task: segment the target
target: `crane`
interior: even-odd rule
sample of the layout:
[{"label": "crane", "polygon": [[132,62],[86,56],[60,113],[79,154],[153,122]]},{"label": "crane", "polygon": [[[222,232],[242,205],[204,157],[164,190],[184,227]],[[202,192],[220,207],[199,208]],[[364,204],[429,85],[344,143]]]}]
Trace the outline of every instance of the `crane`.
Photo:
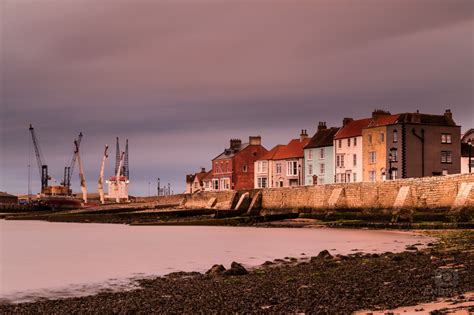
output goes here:
[{"label": "crane", "polygon": [[77,140],[75,140],[74,143],[76,148],[75,152],[75,156],[76,155],[79,167],[79,173],[81,189],[83,197],[84,203],[87,203],[87,192],[85,176],[83,170],[82,162],[81,161],[79,149],[79,145]]},{"label": "crane", "polygon": [[51,178],[48,173],[48,166],[44,163],[44,159],[40,148],[39,143],[33,127],[30,123],[29,130],[31,134],[36,156],[38,166],[39,170],[39,174],[41,179],[41,192],[44,193],[46,188],[47,186],[48,188],[48,182]]},{"label": "crane", "polygon": [[100,198],[100,201],[103,205],[105,201],[104,194],[103,186],[104,170],[105,162],[108,157],[108,152],[107,154],[108,149],[108,145],[105,145],[105,148],[103,157],[101,165],[99,178],[98,181],[98,190]]},{"label": "crane", "polygon": [[[119,189],[119,185],[120,177],[123,165],[125,152],[122,152],[120,156],[119,164],[117,169],[116,176],[116,188]],[[116,202],[118,203],[120,202],[120,198],[118,193],[116,197]]]},{"label": "crane", "polygon": [[[71,180],[73,173],[75,165],[77,155],[76,154],[76,149],[74,149],[73,155],[71,159],[70,164],[64,168],[64,178],[62,184],[62,185],[66,187],[68,191],[71,191]],[[83,135],[81,131],[77,139],[78,148],[80,146]]]}]

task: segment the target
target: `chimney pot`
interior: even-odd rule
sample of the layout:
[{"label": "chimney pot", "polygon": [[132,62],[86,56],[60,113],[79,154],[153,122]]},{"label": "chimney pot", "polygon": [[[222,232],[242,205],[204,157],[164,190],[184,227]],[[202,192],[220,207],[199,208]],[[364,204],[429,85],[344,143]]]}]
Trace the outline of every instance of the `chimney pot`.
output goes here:
[{"label": "chimney pot", "polygon": [[326,124],[326,122],[319,122],[317,130],[318,131],[322,130],[327,129]]},{"label": "chimney pot", "polygon": [[252,145],[261,145],[261,136],[250,136],[249,139],[249,144]]},{"label": "chimney pot", "polygon": [[352,121],[353,121],[353,118],[347,118],[347,117],[343,119],[343,127],[344,127]]}]

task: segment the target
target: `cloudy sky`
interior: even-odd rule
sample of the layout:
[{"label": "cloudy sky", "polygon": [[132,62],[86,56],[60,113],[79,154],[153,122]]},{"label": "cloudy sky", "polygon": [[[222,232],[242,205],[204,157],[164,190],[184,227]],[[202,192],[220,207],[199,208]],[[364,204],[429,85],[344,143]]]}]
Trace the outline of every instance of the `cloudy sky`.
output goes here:
[{"label": "cloudy sky", "polygon": [[[171,1],[69,0],[0,0],[0,191],[27,193],[27,164],[32,164],[33,193],[39,191],[40,185],[36,162],[31,152],[30,123],[34,125],[51,175],[59,181],[72,154],[73,140],[80,131],[84,133],[82,152],[89,189],[95,192],[104,143],[114,147],[115,136],[130,140],[130,156],[131,194],[147,195],[150,181],[152,193],[156,188],[156,177],[171,183],[175,192],[184,191],[184,175],[210,165],[210,160],[227,146],[229,138],[246,138],[250,135],[261,135],[267,149],[297,136],[303,128],[313,133],[319,120],[338,127],[344,117],[365,118],[376,108],[389,110],[393,113],[418,110],[428,113],[443,113],[446,108],[452,109],[455,121],[465,130],[474,125],[473,66],[474,2],[457,0],[445,1],[291,1],[265,0],[245,1],[175,0]],[[105,175],[111,176],[114,162],[113,151]],[[73,182],[75,190],[79,190],[77,171]]]}]

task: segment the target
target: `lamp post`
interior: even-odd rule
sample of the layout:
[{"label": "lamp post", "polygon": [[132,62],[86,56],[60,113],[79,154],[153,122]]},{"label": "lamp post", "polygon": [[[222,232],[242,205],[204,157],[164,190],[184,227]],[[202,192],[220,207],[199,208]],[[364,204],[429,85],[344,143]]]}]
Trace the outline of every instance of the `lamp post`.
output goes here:
[{"label": "lamp post", "polygon": [[471,154],[472,146],[472,140],[473,139],[469,138],[467,143],[468,145],[468,161],[469,173],[471,173],[472,163],[471,159],[472,157],[472,152]]},{"label": "lamp post", "polygon": [[301,164],[298,164],[298,185],[301,186],[301,181],[302,183],[301,177],[302,179],[301,168]]},{"label": "lamp post", "polygon": [[391,180],[393,179],[392,174],[392,169],[393,157],[392,153],[389,153],[389,179]]},{"label": "lamp post", "polygon": [[157,181],[157,196],[161,195],[160,194],[160,179],[158,176]]}]

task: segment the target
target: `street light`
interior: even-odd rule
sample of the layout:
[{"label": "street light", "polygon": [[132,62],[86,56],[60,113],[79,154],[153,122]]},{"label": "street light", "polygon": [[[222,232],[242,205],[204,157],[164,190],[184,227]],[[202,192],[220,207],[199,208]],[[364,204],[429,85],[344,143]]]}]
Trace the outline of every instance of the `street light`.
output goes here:
[{"label": "street light", "polygon": [[159,197],[160,193],[160,179],[158,176],[157,181],[157,194]]},{"label": "street light", "polygon": [[396,163],[396,157],[395,153],[397,149],[396,148],[392,148],[390,149],[389,158],[389,179],[392,180],[393,178],[393,167],[392,165],[395,161]]},{"label": "street light", "polygon": [[471,151],[472,145],[472,140],[473,139],[469,138],[467,143],[468,145],[468,161],[469,169],[469,173],[471,173],[472,161],[471,162],[472,155]]}]

